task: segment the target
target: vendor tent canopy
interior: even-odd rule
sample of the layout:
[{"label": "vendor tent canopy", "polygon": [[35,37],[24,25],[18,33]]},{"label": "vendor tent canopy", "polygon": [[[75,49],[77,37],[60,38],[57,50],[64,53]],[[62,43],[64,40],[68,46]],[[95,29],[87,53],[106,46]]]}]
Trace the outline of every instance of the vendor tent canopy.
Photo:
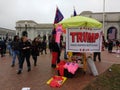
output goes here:
[{"label": "vendor tent canopy", "polygon": [[63,24],[61,25],[65,28],[68,28],[81,27],[96,28],[102,28],[102,23],[101,23],[95,19],[87,17],[81,16],[73,16],[75,17],[71,17],[67,19],[65,19],[58,23],[59,24]]}]

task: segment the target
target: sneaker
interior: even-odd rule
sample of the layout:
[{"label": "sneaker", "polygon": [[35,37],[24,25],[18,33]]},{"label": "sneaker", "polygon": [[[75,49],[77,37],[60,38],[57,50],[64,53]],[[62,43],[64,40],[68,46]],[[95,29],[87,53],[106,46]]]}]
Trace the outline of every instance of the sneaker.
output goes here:
[{"label": "sneaker", "polygon": [[16,65],[12,64],[11,67],[14,67]]},{"label": "sneaker", "polygon": [[54,64],[51,65],[52,68],[56,68],[56,65]]},{"label": "sneaker", "polygon": [[21,70],[20,69],[17,73],[17,74],[21,74]]},{"label": "sneaker", "polygon": [[36,62],[34,65],[35,66],[37,66]]},{"label": "sneaker", "polygon": [[28,72],[32,70],[30,69],[29,67]]}]

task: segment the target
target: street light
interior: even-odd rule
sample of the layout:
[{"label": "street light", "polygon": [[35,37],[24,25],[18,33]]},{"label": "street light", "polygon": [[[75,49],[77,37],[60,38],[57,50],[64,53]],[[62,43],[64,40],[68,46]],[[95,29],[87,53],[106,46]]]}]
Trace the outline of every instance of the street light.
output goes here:
[{"label": "street light", "polygon": [[103,0],[103,32],[105,35],[105,0]]},{"label": "street light", "polygon": [[17,34],[20,38],[21,29],[21,25],[19,24],[18,27]]},{"label": "street light", "polygon": [[27,22],[25,22],[25,31],[22,32],[22,36],[28,36],[27,29]]},{"label": "street light", "polygon": [[27,22],[25,22],[25,31],[27,31]]}]

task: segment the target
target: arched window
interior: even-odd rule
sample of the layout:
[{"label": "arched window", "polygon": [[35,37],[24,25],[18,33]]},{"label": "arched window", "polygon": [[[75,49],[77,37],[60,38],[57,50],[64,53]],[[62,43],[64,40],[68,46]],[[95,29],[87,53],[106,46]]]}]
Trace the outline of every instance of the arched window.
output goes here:
[{"label": "arched window", "polygon": [[110,27],[107,31],[107,39],[110,40],[117,39],[117,29],[114,27]]}]

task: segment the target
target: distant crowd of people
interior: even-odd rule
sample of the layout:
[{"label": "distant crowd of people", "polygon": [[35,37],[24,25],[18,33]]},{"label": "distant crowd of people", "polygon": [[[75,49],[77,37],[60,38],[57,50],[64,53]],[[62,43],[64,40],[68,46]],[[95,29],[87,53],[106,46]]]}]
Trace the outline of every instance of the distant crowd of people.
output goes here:
[{"label": "distant crowd of people", "polygon": [[109,40],[106,42],[104,42],[104,46],[107,50],[108,48],[108,52],[111,53],[113,49],[113,47],[116,47],[116,50],[119,50],[120,45],[120,41],[118,40]]},{"label": "distant crowd of people", "polygon": [[[9,55],[13,56],[12,57],[11,67],[14,67],[15,65],[16,57],[17,57],[19,64],[19,68],[17,74],[21,74],[22,72],[24,62],[26,59],[27,64],[28,72],[32,70],[31,69],[30,56],[32,56],[32,58],[34,61],[34,66],[38,65],[37,64],[37,60],[40,53],[42,55],[43,53],[47,54],[47,50],[46,52],[47,46],[46,35],[44,35],[42,41],[39,37],[35,37],[33,41],[29,40],[27,36],[25,35],[20,38],[20,37],[16,35],[17,36],[14,36],[13,40],[10,39],[6,40],[2,40],[0,37],[0,50],[1,58],[5,56],[6,51],[6,47],[9,51]],[[51,63],[51,67],[55,68],[57,63],[61,62],[60,61],[60,59],[61,51],[63,47],[62,42],[63,42],[63,38],[61,34],[60,41],[60,43],[55,42],[55,36],[53,32],[53,35],[49,36],[48,39],[48,45],[50,52],[52,56]],[[120,46],[120,42],[118,40],[114,41],[112,40],[108,40],[108,42],[103,42],[103,45],[107,50],[108,48],[108,52],[111,53],[114,46],[116,46],[116,47],[118,50]],[[94,51],[93,60],[96,61],[96,57],[98,56],[98,60],[101,61],[101,53],[99,52],[95,52]],[[66,52],[65,47],[64,45],[65,55],[64,53],[64,58],[67,59],[67,55]]]},{"label": "distant crowd of people", "polygon": [[[108,53],[112,53],[113,49],[114,46],[116,49],[116,51],[120,50],[120,41],[118,40],[108,40],[107,43],[104,39],[103,41],[102,46],[102,50],[103,52],[105,48],[106,49],[108,50]],[[97,56],[100,63],[101,61],[101,52],[94,52],[93,55],[93,60],[96,61]]]},{"label": "distant crowd of people", "polygon": [[[19,64],[18,68],[19,67],[17,74],[21,74],[22,72],[24,62],[26,59],[27,64],[27,68],[28,72],[32,70],[31,69],[30,56],[32,56],[32,58],[34,61],[34,66],[38,65],[37,64],[37,58],[39,55],[40,54],[42,55],[43,53],[47,54],[47,50],[46,52],[47,47],[47,43],[46,36],[44,35],[42,40],[38,37],[34,38],[34,40],[33,41],[29,40],[27,36],[22,36],[20,39],[20,37],[16,35],[17,36],[14,36],[13,40],[9,39],[7,41],[0,39],[0,50],[1,58],[5,56],[6,51],[6,47],[8,49],[10,57],[11,55],[12,57],[11,67],[14,67],[15,66],[15,62],[17,58],[19,63]],[[59,63],[60,61],[60,45],[58,45],[55,41],[55,40],[51,35],[48,40],[48,45],[51,55],[52,53],[51,67],[55,68],[56,66],[56,62]]]}]

